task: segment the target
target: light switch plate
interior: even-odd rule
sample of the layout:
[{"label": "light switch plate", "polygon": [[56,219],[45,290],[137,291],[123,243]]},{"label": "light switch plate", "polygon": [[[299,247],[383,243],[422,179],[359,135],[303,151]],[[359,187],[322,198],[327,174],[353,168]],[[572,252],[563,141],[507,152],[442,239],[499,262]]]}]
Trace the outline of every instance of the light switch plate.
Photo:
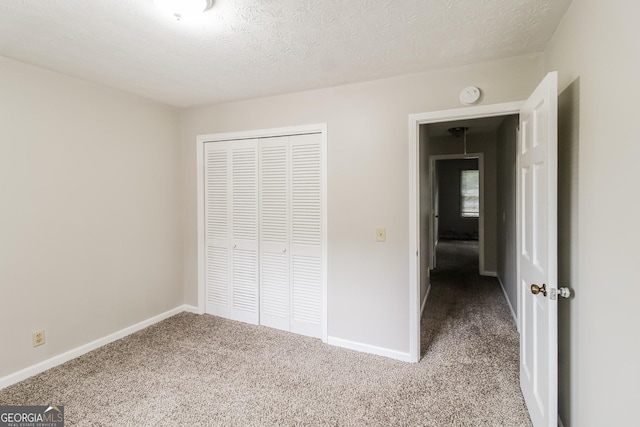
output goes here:
[{"label": "light switch plate", "polygon": [[379,242],[386,242],[386,229],[384,228],[376,228],[376,241]]}]

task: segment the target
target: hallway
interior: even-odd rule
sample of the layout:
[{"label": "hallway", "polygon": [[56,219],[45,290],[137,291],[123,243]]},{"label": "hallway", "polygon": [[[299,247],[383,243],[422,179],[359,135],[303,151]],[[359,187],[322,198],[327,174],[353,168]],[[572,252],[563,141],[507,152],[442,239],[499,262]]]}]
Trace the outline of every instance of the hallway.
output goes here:
[{"label": "hallway", "polygon": [[[489,401],[506,399],[504,409],[508,408],[518,421],[512,425],[526,426],[530,424],[519,385],[519,334],[497,278],[480,276],[478,272],[478,241],[439,241],[437,248],[437,269],[431,273],[431,288],[421,323],[421,347],[422,361],[436,362],[448,367],[446,375],[459,375],[457,379],[448,378],[448,381],[461,382],[468,388],[469,394]],[[461,402],[461,406],[471,403]]]}]

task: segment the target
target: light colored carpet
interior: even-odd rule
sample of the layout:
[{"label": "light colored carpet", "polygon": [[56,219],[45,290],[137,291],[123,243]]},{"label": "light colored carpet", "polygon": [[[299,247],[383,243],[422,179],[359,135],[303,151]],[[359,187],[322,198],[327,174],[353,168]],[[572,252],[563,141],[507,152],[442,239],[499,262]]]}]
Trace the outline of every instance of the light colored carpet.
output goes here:
[{"label": "light colored carpet", "polygon": [[259,426],[282,425],[339,426],[530,426],[529,420],[518,385],[518,337],[501,292],[494,279],[479,278],[473,270],[456,268],[459,264],[471,260],[478,246],[440,244],[442,266],[433,276],[433,288],[422,324],[423,358],[417,365],[325,345],[317,340],[262,327],[243,324],[207,315],[181,314],[10,387],[0,391],[0,404],[65,404],[66,426]]}]

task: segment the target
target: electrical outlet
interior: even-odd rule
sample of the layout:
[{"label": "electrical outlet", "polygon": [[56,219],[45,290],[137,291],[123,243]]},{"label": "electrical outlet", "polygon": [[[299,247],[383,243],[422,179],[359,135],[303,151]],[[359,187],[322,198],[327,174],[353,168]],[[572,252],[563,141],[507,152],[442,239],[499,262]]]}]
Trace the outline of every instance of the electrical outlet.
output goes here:
[{"label": "electrical outlet", "polygon": [[33,347],[36,347],[44,344],[45,342],[45,334],[44,330],[39,330],[41,331],[37,331],[32,334]]},{"label": "electrical outlet", "polygon": [[376,228],[376,238],[377,242],[386,242],[386,229],[384,228]]}]

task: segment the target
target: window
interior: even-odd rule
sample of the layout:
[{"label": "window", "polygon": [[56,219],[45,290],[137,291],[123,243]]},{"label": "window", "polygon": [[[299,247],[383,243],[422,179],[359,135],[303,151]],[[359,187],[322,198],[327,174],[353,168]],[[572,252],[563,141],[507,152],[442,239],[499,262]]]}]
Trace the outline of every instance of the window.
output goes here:
[{"label": "window", "polygon": [[461,217],[479,217],[479,170],[462,170],[460,178],[461,210]]}]

